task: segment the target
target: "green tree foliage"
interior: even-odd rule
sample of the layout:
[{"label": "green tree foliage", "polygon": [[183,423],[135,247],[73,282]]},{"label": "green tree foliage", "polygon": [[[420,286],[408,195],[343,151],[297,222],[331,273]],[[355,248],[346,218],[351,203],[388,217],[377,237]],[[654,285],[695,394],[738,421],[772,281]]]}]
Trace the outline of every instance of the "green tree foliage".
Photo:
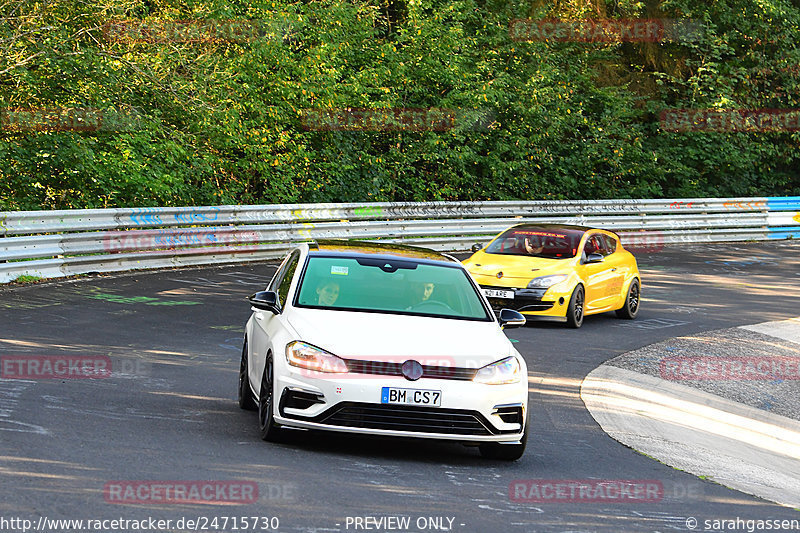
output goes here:
[{"label": "green tree foliage", "polygon": [[[308,202],[718,196],[800,194],[799,132],[668,132],[659,127],[660,112],[670,109],[800,109],[800,8],[787,0],[533,1],[526,4],[495,0],[181,0],[0,0],[0,209]],[[511,38],[510,21],[529,18],[600,19],[664,18],[697,21],[702,31],[693,38],[662,42],[604,42],[518,41]],[[443,130],[390,129],[366,131],[309,127],[308,110],[381,109],[441,109],[456,114],[453,125]],[[87,110],[102,117],[100,129],[59,128],[34,131],[12,125],[27,111],[44,109],[74,117]]]}]

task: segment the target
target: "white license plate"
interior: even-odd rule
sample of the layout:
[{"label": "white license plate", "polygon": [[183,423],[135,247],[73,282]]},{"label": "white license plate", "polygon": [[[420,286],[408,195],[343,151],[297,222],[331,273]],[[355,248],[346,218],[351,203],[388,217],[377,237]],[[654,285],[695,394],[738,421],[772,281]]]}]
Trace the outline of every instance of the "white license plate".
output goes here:
[{"label": "white license plate", "polygon": [[509,299],[514,299],[514,291],[506,290],[487,289],[483,289],[484,294],[488,297],[500,298]]},{"label": "white license plate", "polygon": [[383,387],[382,392],[381,403],[386,404],[405,404],[416,405],[437,406],[441,406],[441,391],[435,390],[429,390],[409,389],[389,387]]}]

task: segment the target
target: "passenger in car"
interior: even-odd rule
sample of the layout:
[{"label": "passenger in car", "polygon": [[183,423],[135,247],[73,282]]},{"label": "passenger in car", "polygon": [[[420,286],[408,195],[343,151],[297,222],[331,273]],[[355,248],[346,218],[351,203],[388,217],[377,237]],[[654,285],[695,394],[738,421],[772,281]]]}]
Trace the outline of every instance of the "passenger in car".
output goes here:
[{"label": "passenger in car", "polygon": [[340,292],[340,287],[338,282],[334,281],[328,281],[317,287],[316,292],[318,296],[318,304],[325,306],[333,306],[337,300]]}]

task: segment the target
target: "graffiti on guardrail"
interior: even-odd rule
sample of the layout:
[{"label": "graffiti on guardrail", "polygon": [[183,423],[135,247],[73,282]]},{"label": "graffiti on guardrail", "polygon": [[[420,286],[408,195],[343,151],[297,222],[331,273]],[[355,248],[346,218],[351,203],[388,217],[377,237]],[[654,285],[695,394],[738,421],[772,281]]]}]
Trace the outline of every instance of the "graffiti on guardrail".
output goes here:
[{"label": "graffiti on guardrail", "polygon": [[767,208],[767,202],[763,201],[757,201],[755,202],[724,202],[722,206],[726,209],[749,210],[762,210]]},{"label": "graffiti on guardrail", "polygon": [[362,207],[354,209],[354,215],[357,217],[376,217],[384,215],[383,207],[367,206],[369,207]]},{"label": "graffiti on guardrail", "polygon": [[[262,222],[287,222],[307,220],[339,220],[347,218],[349,214],[349,208],[328,208],[314,207],[290,209],[286,206],[277,205],[273,208],[261,209],[247,208],[240,211],[232,213],[231,218],[234,221],[251,221],[255,223]],[[226,222],[225,217],[221,216],[219,222]]]},{"label": "graffiti on guardrail", "polygon": [[102,239],[104,249],[110,253],[115,253],[142,250],[153,250],[195,247],[245,244],[253,244],[262,241],[261,233],[257,231],[232,229],[196,231],[178,231],[170,229],[163,230],[107,232]]},{"label": "graffiti on guardrail", "polygon": [[520,214],[557,213],[582,214],[593,214],[623,212],[640,212],[641,202],[637,200],[620,200],[605,204],[583,204],[567,200],[563,201],[557,201],[538,203],[531,205],[526,205],[520,208]]},{"label": "graffiti on guardrail", "polygon": [[[448,218],[466,216],[474,217],[489,214],[495,215],[499,212],[517,216],[528,215],[560,213],[578,214],[639,213],[642,206],[641,200],[615,200],[608,203],[583,203],[578,201],[562,200],[553,201],[519,202],[519,205],[498,207],[478,202],[405,203],[401,202],[384,205],[373,205],[324,208],[315,207],[287,209],[280,205],[274,208],[254,210],[246,209],[232,215],[234,220],[273,221],[333,220],[343,220],[350,217],[359,218]],[[200,224],[225,221],[218,208],[204,207],[194,211],[171,213],[162,208],[136,208],[128,217],[130,223],[140,226],[152,226],[176,224]],[[677,203],[673,202],[673,207],[677,207]]]},{"label": "graffiti on guardrail", "polygon": [[437,216],[448,217],[470,215],[479,215],[483,213],[483,207],[474,203],[449,203],[451,204],[429,205],[419,205],[393,204],[383,208],[383,214],[387,217],[433,217]]},{"label": "graffiti on guardrail", "polygon": [[160,225],[164,224],[161,218],[159,208],[135,208],[130,216],[130,219],[133,224],[140,225]]},{"label": "graffiti on guardrail", "polygon": [[167,225],[174,222],[176,224],[200,224],[217,221],[219,217],[220,208],[216,207],[208,207],[201,210],[194,211],[188,210],[172,214],[168,213],[162,208],[134,208],[128,218],[133,224],[143,226]]},{"label": "graffiti on guardrail", "polygon": [[304,209],[281,210],[277,209],[268,209],[256,211],[244,211],[235,216],[241,220],[278,221],[325,220],[341,220],[349,217],[360,218],[446,218],[466,216],[496,215],[498,211],[512,215],[527,215],[561,213],[594,214],[611,213],[636,213],[640,211],[641,202],[637,200],[623,200],[605,204],[585,204],[566,200],[547,202],[520,202],[518,206],[498,207],[477,202],[452,202],[416,204],[399,202],[386,205],[373,205],[325,209],[316,207]]},{"label": "graffiti on guardrail", "polygon": [[[480,216],[493,209],[491,205],[487,205],[476,202],[453,203],[449,202],[440,204],[423,204],[419,205],[398,203],[384,206],[357,208],[353,211],[356,216],[395,217],[427,217],[434,218],[441,217]],[[509,214],[527,215],[549,213],[575,213],[579,214],[617,212],[639,212],[641,203],[637,200],[622,200],[607,204],[582,204],[566,200],[564,201],[540,202],[527,204],[523,203],[517,207],[508,207]]]},{"label": "graffiti on guardrail", "polygon": [[174,214],[174,219],[177,223],[198,224],[217,221],[219,217],[219,207],[212,207],[207,210],[201,211],[182,212]]}]

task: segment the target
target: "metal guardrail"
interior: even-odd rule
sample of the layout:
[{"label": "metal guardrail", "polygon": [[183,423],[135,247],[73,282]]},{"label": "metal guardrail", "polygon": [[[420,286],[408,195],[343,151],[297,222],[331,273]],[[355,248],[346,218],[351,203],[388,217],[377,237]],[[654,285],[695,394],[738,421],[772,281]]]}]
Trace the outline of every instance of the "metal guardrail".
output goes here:
[{"label": "metal guardrail", "polygon": [[646,247],[675,243],[780,239],[800,237],[800,197],[652,200],[523,201],[275,205],[0,212],[0,284],[11,281],[22,275],[57,277],[88,273],[253,261],[278,258],[296,243],[321,238],[374,239],[420,245],[447,251],[464,250],[474,243],[484,241],[510,225],[523,222],[544,222],[598,226],[618,232],[625,244]]}]

